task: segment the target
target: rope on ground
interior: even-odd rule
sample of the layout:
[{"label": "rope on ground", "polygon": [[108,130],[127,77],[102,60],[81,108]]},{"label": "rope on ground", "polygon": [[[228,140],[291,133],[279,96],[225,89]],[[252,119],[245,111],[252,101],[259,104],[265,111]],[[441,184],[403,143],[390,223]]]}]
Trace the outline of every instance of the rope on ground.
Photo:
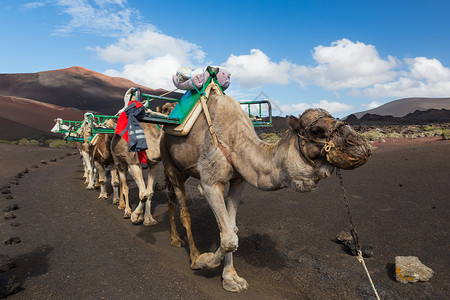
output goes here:
[{"label": "rope on ground", "polygon": [[342,176],[339,168],[337,168],[336,173],[340,181],[341,188],[343,197],[344,198],[350,225],[352,237],[355,244],[355,248],[357,252],[358,256],[357,257],[358,261],[362,264],[367,275],[372,288],[377,299],[378,300],[380,300],[378,293],[371,277],[364,260],[363,257],[360,244],[359,243],[359,239],[358,234],[353,223],[349,203],[344,185]]}]

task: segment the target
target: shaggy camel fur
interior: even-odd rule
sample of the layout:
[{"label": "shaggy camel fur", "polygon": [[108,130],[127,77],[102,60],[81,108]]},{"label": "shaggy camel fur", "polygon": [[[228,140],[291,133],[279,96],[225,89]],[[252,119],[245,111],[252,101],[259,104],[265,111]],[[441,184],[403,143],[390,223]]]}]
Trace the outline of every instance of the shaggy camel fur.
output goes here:
[{"label": "shaggy camel fur", "polygon": [[[248,288],[248,282],[238,275],[233,265],[233,253],[238,247],[236,216],[240,196],[245,181],[257,188],[268,191],[289,187],[298,192],[312,192],[317,186],[319,181],[329,176],[337,165],[333,165],[324,158],[322,148],[329,140],[354,159],[360,160],[359,166],[367,160],[370,153],[364,142],[350,126],[333,118],[329,113],[321,109],[307,110],[299,119],[293,116],[289,118],[290,129],[278,143],[270,144],[260,140],[255,132],[251,122],[239,105],[231,96],[219,95],[216,88],[216,93],[211,93],[208,100],[208,106],[211,114],[212,126],[220,143],[218,148],[214,144],[205,119],[201,116],[196,122],[188,135],[183,137],[164,134],[161,140],[161,155],[166,174],[172,184],[176,197],[181,205],[180,218],[186,230],[190,249],[191,269],[216,268],[225,257],[222,276],[224,290],[239,292]],[[192,237],[190,216],[186,207],[185,182],[190,176],[200,179],[203,192],[216,218],[220,232],[220,246],[215,253],[199,253]],[[175,228],[173,203],[176,199],[173,195],[169,201],[172,245],[180,246],[182,242]],[[226,183],[230,183],[227,198],[223,194]]]}]

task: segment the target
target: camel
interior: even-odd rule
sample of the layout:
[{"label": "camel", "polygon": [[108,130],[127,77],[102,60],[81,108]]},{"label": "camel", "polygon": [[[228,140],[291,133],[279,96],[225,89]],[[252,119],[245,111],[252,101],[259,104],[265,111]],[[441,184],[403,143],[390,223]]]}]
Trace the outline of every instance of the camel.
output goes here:
[{"label": "camel", "polygon": [[[169,206],[171,233],[171,245],[181,246],[182,242],[175,226],[173,202],[177,199],[181,206],[180,219],[187,232],[192,269],[215,268],[225,259],[222,275],[224,290],[238,292],[248,289],[248,282],[238,275],[233,264],[233,253],[238,247],[238,228],[236,224],[236,216],[240,196],[245,182],[261,190],[272,191],[288,187],[298,192],[309,192],[315,190],[320,180],[329,176],[335,168],[351,169],[364,164],[370,155],[370,151],[365,143],[349,125],[332,117],[325,109],[308,109],[298,118],[290,116],[288,120],[290,128],[278,143],[270,144],[259,139],[248,116],[242,110],[238,102],[231,97],[220,93],[216,85],[207,100],[213,130],[218,139],[218,147],[214,143],[205,118],[199,117],[187,136],[175,136],[164,133],[161,139],[161,156],[166,175],[173,187],[176,197],[170,193]],[[186,206],[185,182],[190,175],[200,180],[202,190],[216,218],[220,233],[220,246],[215,252],[199,253],[192,237],[190,216]],[[224,186],[229,183],[228,195],[224,197]]]},{"label": "camel", "polygon": [[[99,199],[107,199],[108,195],[106,189],[106,168],[110,169],[111,179],[111,184],[113,188],[113,200],[112,204],[119,204],[119,181],[117,168],[114,161],[111,151],[111,141],[114,135],[110,133],[108,134],[97,134],[92,141],[94,148],[92,152],[93,165],[97,171],[98,177],[98,182],[100,186],[100,192]],[[116,123],[113,119],[109,119],[105,125],[110,128],[115,128]]]},{"label": "camel", "polygon": [[[139,163],[137,152],[131,152],[129,145],[123,138],[116,134],[112,137],[111,148],[112,155],[118,169],[121,189],[120,198],[119,209],[125,209],[124,218],[131,218],[132,224],[138,224],[142,223],[146,226],[151,226],[158,223],[151,214],[151,200],[154,193],[153,187],[157,169],[157,166],[160,161],[160,149],[161,127],[154,124],[146,123],[141,123],[146,138],[148,149],[146,150],[148,167],[147,184],[144,183],[142,169]],[[126,179],[128,171],[131,174],[137,185],[139,190],[139,196],[140,202],[133,212],[131,212],[128,195],[129,191]],[[176,104],[168,103],[161,107],[157,107],[158,112],[168,115]]]},{"label": "camel", "polygon": [[76,142],[76,146],[81,156],[82,162],[83,162],[84,172],[83,178],[85,178],[86,189],[95,189],[95,181],[96,173],[91,161],[91,153],[93,148],[87,141],[88,135],[91,133],[86,130],[86,126],[84,126],[84,121],[80,128],[76,128],[76,130],[72,130],[73,127],[62,123],[64,121],[60,118],[55,119],[56,124],[54,126],[50,131],[56,133],[65,132],[63,135],[64,139],[71,138],[83,138],[85,142]]}]

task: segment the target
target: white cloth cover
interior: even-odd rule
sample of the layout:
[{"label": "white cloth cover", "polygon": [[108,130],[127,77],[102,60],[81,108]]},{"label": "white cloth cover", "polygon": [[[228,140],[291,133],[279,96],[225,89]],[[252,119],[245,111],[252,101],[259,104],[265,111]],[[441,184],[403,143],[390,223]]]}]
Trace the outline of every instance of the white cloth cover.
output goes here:
[{"label": "white cloth cover", "polygon": [[[186,67],[182,67],[177,70],[176,74],[172,76],[173,83],[178,89],[183,90],[190,90],[201,89],[204,83],[208,80],[210,76],[206,69],[198,68],[194,70]],[[219,84],[224,91],[229,87],[230,83],[230,79],[231,73],[225,68],[219,66],[219,71],[217,77]]]}]

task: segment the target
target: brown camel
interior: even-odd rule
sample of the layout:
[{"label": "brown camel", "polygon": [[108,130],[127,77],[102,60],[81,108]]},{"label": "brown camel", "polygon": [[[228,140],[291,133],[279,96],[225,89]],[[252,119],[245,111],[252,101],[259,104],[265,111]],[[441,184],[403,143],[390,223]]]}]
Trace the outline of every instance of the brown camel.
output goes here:
[{"label": "brown camel", "polygon": [[[255,132],[251,122],[240,107],[239,103],[230,96],[219,94],[217,88],[209,95],[207,103],[212,121],[212,127],[219,141],[218,148],[214,143],[204,116],[198,119],[187,136],[182,137],[164,134],[161,140],[161,155],[166,174],[172,184],[176,197],[181,205],[180,216],[181,221],[186,230],[190,249],[191,269],[216,268],[225,257],[222,276],[224,290],[239,292],[248,288],[247,281],[236,274],[232,254],[238,247],[236,216],[239,199],[245,181],[257,188],[268,191],[289,187],[298,192],[309,192],[316,188],[320,180],[329,176],[336,167],[350,169],[365,163],[370,155],[370,151],[365,143],[349,125],[335,119],[324,109],[308,109],[298,118],[290,115],[289,120],[290,129],[278,143],[270,144],[260,140]],[[199,253],[192,238],[190,216],[186,207],[185,182],[190,176],[200,179],[203,192],[216,218],[220,232],[220,246],[215,253]],[[174,206],[175,196],[170,196],[169,207],[172,245],[180,246],[182,242],[176,230],[174,219]],[[230,182],[228,194],[224,199],[224,186]]]},{"label": "brown camel", "polygon": [[[117,168],[115,164],[111,151],[111,142],[114,134],[97,134],[93,140],[94,148],[92,154],[93,161],[93,165],[97,171],[98,177],[98,182],[100,186],[100,192],[99,199],[107,199],[108,195],[106,191],[106,169],[110,169],[111,179],[111,184],[113,188],[113,204],[119,204],[119,181]],[[109,119],[106,123],[106,126],[110,128],[115,128],[116,123],[113,119]]]},{"label": "brown camel", "polygon": [[[151,216],[151,201],[154,191],[153,186],[158,164],[161,160],[160,155],[160,149],[161,127],[154,124],[146,123],[141,123],[146,138],[148,149],[146,150],[147,156],[148,173],[146,185],[144,182],[141,165],[140,167],[137,153],[131,151],[128,143],[116,133],[111,140],[111,149],[112,155],[118,169],[121,189],[120,198],[119,209],[125,209],[124,218],[131,218],[132,224],[138,224],[142,223],[146,226],[156,225],[157,221]],[[139,196],[140,202],[132,214],[128,199],[129,189],[126,181],[127,171],[131,174],[137,185],[139,190]],[[157,111],[168,115],[176,104],[169,103],[157,108]]]}]

